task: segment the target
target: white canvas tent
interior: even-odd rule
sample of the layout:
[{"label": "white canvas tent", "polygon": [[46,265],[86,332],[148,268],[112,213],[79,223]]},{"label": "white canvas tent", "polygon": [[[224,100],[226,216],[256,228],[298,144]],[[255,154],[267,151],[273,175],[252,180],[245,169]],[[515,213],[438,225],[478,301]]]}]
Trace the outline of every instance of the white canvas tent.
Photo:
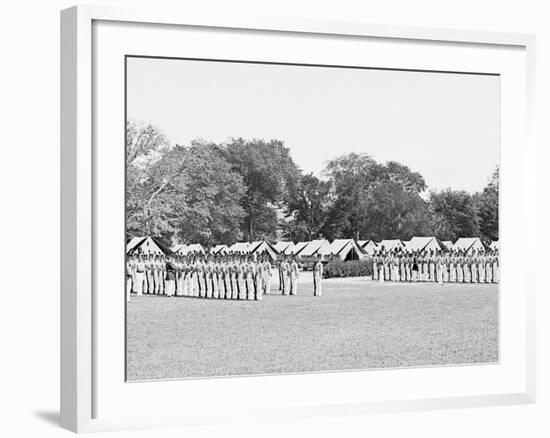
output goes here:
[{"label": "white canvas tent", "polygon": [[295,245],[291,242],[284,241],[280,241],[273,245],[272,245],[277,252],[281,254],[282,253],[290,246],[291,246]]},{"label": "white canvas tent", "polygon": [[126,248],[128,254],[137,244],[138,244],[144,239],[146,238],[142,236],[140,237],[134,237],[127,243],[127,247]]},{"label": "white canvas tent", "polygon": [[408,251],[436,251],[444,249],[444,247],[442,243],[438,241],[437,237],[421,237],[415,236],[406,244],[405,249]]},{"label": "white canvas tent", "polygon": [[443,244],[447,250],[452,250],[454,245],[453,245],[452,241],[442,241]]},{"label": "white canvas tent", "polygon": [[330,246],[330,244],[327,240],[323,239],[318,239],[320,240],[315,240],[308,242],[305,246],[300,252],[300,258],[313,258],[317,256],[317,254],[322,254],[324,250]]},{"label": "white canvas tent", "polygon": [[378,243],[378,249],[382,250],[382,246],[383,247],[385,251],[390,251],[394,249],[403,249],[405,248],[405,244],[399,239],[386,239]]},{"label": "white canvas tent", "polygon": [[489,247],[492,250],[499,250],[499,242],[498,240],[496,241],[492,241]]},{"label": "white canvas tent", "polygon": [[173,249],[174,252],[181,255],[187,255],[191,253],[202,253],[202,254],[206,253],[206,252],[203,246],[199,244],[188,244],[190,245],[183,244],[179,244],[181,245],[176,245]]},{"label": "white canvas tent", "polygon": [[309,242],[299,242],[291,245],[284,250],[284,254],[287,255],[298,255],[305,247]]},{"label": "white canvas tent", "polygon": [[149,237],[144,237],[136,238],[132,239],[127,245],[127,254],[143,254],[150,255],[148,254],[159,255],[163,254],[165,255],[169,255],[173,253],[172,249],[166,244],[157,238],[148,236]]},{"label": "white canvas tent", "polygon": [[470,254],[474,251],[485,250],[485,247],[482,242],[480,238],[475,237],[473,238],[460,238],[454,243],[453,248],[455,250],[459,250],[464,251],[468,254]]},{"label": "white canvas tent", "polygon": [[358,244],[363,250],[366,254],[372,256],[374,253],[378,248],[378,244],[372,240],[362,240],[357,242]]},{"label": "white canvas tent", "polygon": [[249,254],[256,254],[260,255],[264,253],[268,254],[272,260],[276,260],[279,253],[273,246],[266,241],[258,241],[250,243],[249,248]]},{"label": "white canvas tent", "polygon": [[366,254],[362,248],[352,239],[336,239],[323,251],[323,255],[329,257],[333,256],[338,258],[343,261],[352,260],[360,260],[366,257]]},{"label": "white canvas tent", "polygon": [[231,252],[244,253],[248,254],[250,250],[250,244],[247,242],[237,242],[230,246],[228,250]]},{"label": "white canvas tent", "polygon": [[228,246],[224,244],[218,244],[220,245],[216,245],[213,249],[212,247],[212,253],[218,255],[222,255],[227,253],[228,251]]}]

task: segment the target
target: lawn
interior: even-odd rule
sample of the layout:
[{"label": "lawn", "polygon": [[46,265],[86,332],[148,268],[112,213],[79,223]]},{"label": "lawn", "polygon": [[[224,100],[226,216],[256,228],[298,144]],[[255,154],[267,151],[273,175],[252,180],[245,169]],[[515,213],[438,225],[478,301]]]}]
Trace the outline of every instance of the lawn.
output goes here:
[{"label": "lawn", "polygon": [[138,380],[214,376],[318,371],[494,362],[498,360],[498,286],[486,284],[422,284],[386,283],[381,285],[366,279],[333,279],[324,281],[323,297],[313,297],[311,281],[300,284],[298,296],[266,295],[263,301],[236,301],[157,297],[153,296],[133,297],[128,305],[127,364],[127,380]]}]

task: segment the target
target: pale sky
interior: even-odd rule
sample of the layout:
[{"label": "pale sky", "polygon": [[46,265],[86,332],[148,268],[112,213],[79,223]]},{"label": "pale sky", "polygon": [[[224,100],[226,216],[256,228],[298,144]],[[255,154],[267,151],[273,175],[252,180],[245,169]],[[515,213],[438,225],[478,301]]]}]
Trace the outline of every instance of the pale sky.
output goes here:
[{"label": "pale sky", "polygon": [[499,161],[499,78],[494,76],[278,65],[139,58],[127,58],[127,118],[159,126],[173,144],[187,145],[192,139],[199,138],[221,143],[231,137],[280,139],[291,149],[291,155],[304,172],[314,172],[318,177],[328,160],[348,152],[368,153],[378,162],[398,161],[421,173],[430,188],[442,189],[447,187],[475,191],[482,190]]}]

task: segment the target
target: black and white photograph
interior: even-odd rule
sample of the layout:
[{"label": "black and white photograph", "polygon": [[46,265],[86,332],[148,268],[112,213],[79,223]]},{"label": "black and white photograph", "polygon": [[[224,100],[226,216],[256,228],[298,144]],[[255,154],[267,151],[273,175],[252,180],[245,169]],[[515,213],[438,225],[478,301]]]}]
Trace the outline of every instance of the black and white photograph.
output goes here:
[{"label": "black and white photograph", "polygon": [[238,60],[196,59],[126,56],[126,243],[126,290],[119,293],[126,301],[126,381],[323,372],[499,363],[499,222],[500,76],[493,74],[386,69],[351,66],[266,63]]}]

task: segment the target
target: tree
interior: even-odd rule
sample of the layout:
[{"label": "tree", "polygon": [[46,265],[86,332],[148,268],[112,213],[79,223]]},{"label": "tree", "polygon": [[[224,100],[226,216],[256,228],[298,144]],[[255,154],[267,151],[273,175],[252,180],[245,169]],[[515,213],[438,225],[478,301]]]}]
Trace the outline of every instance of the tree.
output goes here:
[{"label": "tree", "polygon": [[328,219],[322,232],[330,238],[349,237],[380,240],[388,237],[406,239],[415,233],[425,232],[427,225],[427,208],[420,195],[426,188],[424,180],[420,174],[397,162],[378,163],[367,154],[352,153],[329,161],[325,171],[331,181],[336,199],[328,215]]},{"label": "tree", "polygon": [[320,232],[324,226],[328,216],[329,206],[331,201],[330,188],[330,182],[321,180],[310,173],[301,177],[294,193],[287,205],[287,216],[292,218],[286,225],[286,233],[291,239],[300,241],[311,240],[319,236]]},{"label": "tree", "polygon": [[474,237],[479,236],[480,231],[478,213],[476,203],[474,197],[466,191],[457,191],[449,189],[441,191],[430,191],[430,206],[432,217],[432,225],[434,234],[443,240],[455,240],[460,237]]},{"label": "tree", "polygon": [[188,148],[184,148],[184,171],[175,183],[179,186],[180,195],[176,198],[177,206],[173,209],[180,219],[177,228],[177,236],[181,241],[193,243],[200,243],[210,246],[220,243],[230,244],[242,237],[240,226],[245,215],[241,203],[246,191],[241,175],[232,171],[220,148],[216,145],[196,141]]},{"label": "tree", "polygon": [[475,196],[479,217],[479,221],[481,237],[487,241],[494,241],[499,239],[499,167],[497,167],[491,176],[488,184],[481,193],[477,193]]},{"label": "tree", "polygon": [[405,189],[400,181],[380,182],[373,186],[369,193],[367,205],[368,213],[360,231],[363,238],[377,240],[388,238],[398,238],[404,240],[410,240],[414,235],[421,236],[431,234],[430,227],[430,218],[428,206],[418,193]]},{"label": "tree", "polygon": [[170,230],[169,224],[162,218],[166,215],[161,213],[163,209],[163,205],[153,205],[156,197],[155,188],[148,184],[151,178],[149,174],[154,165],[169,148],[168,141],[162,132],[152,125],[140,125],[133,121],[127,121],[126,126],[126,197],[127,237],[134,235],[153,235],[158,236]]},{"label": "tree", "polygon": [[127,237],[134,235],[150,235],[170,240],[174,238],[186,242],[200,243],[211,245],[218,243],[230,243],[241,237],[240,227],[244,214],[241,203],[245,190],[241,176],[232,171],[220,148],[216,145],[198,141],[193,142],[189,147],[179,146],[170,147],[162,133],[152,126],[138,128],[132,123],[127,127]]},{"label": "tree", "polygon": [[293,191],[300,175],[300,171],[290,156],[289,150],[281,141],[275,140],[267,141],[255,139],[249,141],[240,138],[233,139],[222,147],[225,158],[230,164],[232,171],[239,173],[242,177],[246,189],[246,193],[242,201],[242,206],[246,214],[242,228],[245,240],[255,240],[260,236],[274,236],[277,230],[276,209],[288,201],[290,195]]}]

